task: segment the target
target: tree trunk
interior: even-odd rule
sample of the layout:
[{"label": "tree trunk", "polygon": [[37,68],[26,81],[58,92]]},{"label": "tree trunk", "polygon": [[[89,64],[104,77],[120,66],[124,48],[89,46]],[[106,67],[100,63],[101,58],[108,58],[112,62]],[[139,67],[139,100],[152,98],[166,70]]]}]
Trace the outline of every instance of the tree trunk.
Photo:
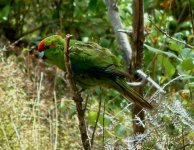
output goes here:
[{"label": "tree trunk", "polygon": [[[144,28],[143,9],[143,0],[133,0],[133,29],[131,45],[132,45],[132,58],[131,67],[129,71],[130,74],[133,75],[133,81],[138,81],[139,79],[139,77],[134,75],[135,70],[142,68],[143,62],[143,52],[144,34]],[[137,105],[134,105],[133,109],[132,109],[133,125],[134,134],[140,133],[144,133],[145,129],[142,125],[136,123],[138,122],[135,120],[135,116],[139,117],[142,120],[144,120],[145,116],[143,111],[141,111],[142,109],[143,108]],[[143,87],[138,87],[134,89],[141,95],[143,95]]]}]

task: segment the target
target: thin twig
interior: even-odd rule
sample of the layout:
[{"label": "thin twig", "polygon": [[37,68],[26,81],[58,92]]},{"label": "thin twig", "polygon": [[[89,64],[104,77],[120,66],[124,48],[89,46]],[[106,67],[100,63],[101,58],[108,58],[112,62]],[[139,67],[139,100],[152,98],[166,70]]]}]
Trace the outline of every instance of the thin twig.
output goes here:
[{"label": "thin twig", "polygon": [[15,123],[14,122],[13,118],[10,114],[10,119],[13,127],[16,134],[16,136],[19,142],[20,148],[22,150],[24,150],[24,147],[22,142],[21,139],[19,132]]},{"label": "thin twig", "polygon": [[18,39],[23,38],[28,35],[31,34],[36,31],[43,29],[43,28],[51,26],[59,23],[59,19],[55,19],[55,20],[50,21],[42,24],[42,25],[36,27],[21,34],[18,38]]},{"label": "thin twig", "polygon": [[55,111],[55,134],[54,145],[53,150],[57,150],[58,142],[58,115],[57,102],[56,92],[54,89],[53,93],[54,97]]},{"label": "thin twig", "polygon": [[140,74],[141,78],[146,80],[152,84],[158,91],[159,89],[159,92],[165,93],[164,89],[157,84],[153,79],[152,81],[152,78],[146,75],[143,71],[139,69],[140,70],[135,71],[138,73],[139,76]]},{"label": "thin twig", "polygon": [[105,101],[103,101],[103,150],[105,146],[105,112],[106,108]]},{"label": "thin twig", "polygon": [[10,144],[9,140],[7,136],[7,133],[6,133],[4,124],[1,125],[3,126],[0,126],[2,132],[6,141],[6,145],[5,146],[10,150],[12,150],[13,149]]},{"label": "thin twig", "polygon": [[135,72],[139,73],[137,74],[143,79],[139,82],[127,82],[128,85],[133,86],[140,86],[144,85],[147,81],[151,83],[159,92],[165,93],[164,89],[161,88],[163,87],[161,87],[150,77],[141,70],[139,69]]},{"label": "thin twig", "polygon": [[189,143],[185,145],[184,146],[177,149],[175,150],[183,150],[188,146],[194,145]]},{"label": "thin twig", "polygon": [[192,27],[193,33],[194,35],[194,17],[192,5],[191,0],[189,0],[189,10],[191,18]]},{"label": "thin twig", "polygon": [[42,83],[44,76],[43,72],[41,72],[40,75],[40,80],[38,84],[37,82],[37,97],[34,103],[34,104],[32,112],[33,118],[33,139],[35,144],[36,142],[36,149],[39,149],[40,144],[39,140],[40,142],[39,137],[40,137],[39,133],[40,119],[40,110],[39,105],[40,107],[40,102],[42,90]]},{"label": "thin twig", "polygon": [[183,149],[181,150],[185,150],[185,146],[184,148],[185,144],[184,133],[184,129],[183,128],[184,128],[182,124],[182,144]]},{"label": "thin twig", "polygon": [[13,46],[17,44],[25,38],[23,37],[20,38],[9,45],[9,47]]},{"label": "thin twig", "polygon": [[91,147],[93,145],[93,141],[94,139],[95,133],[97,126],[97,125],[99,118],[101,110],[101,106],[102,100],[101,94],[100,92],[100,97],[99,104],[98,111],[95,124],[94,127],[91,139]]},{"label": "thin twig", "polygon": [[87,95],[85,99],[84,111],[84,115],[85,117],[85,113],[87,109],[87,107],[89,96]]},{"label": "thin twig", "polygon": [[166,32],[164,31],[160,28],[150,19],[148,20],[153,24],[155,28],[165,35],[167,37],[175,41],[185,45],[186,46],[192,49],[194,48],[194,46],[190,45],[184,41],[180,40],[177,39],[171,36]]},{"label": "thin twig", "polygon": [[[189,79],[194,78],[193,76],[181,75],[179,76],[178,76],[168,82],[162,86],[162,89],[166,89],[164,88],[171,84],[175,81],[181,79]],[[150,97],[149,102],[152,102],[154,99],[154,97],[157,97],[155,96],[161,93],[158,89],[154,94]],[[145,110],[143,109],[140,111],[138,112],[141,113],[141,111]]]},{"label": "thin twig", "polygon": [[79,128],[81,136],[82,143],[85,150],[91,150],[91,146],[89,138],[87,133],[87,129],[85,121],[84,110],[82,107],[82,102],[83,100],[80,94],[77,89],[77,88],[73,79],[73,75],[71,67],[70,56],[70,48],[69,46],[70,42],[70,38],[73,36],[69,34],[67,34],[66,37],[66,41],[64,43],[64,59],[67,72],[67,81],[68,79],[70,89],[73,95],[73,99],[76,105],[78,119],[79,121]]}]

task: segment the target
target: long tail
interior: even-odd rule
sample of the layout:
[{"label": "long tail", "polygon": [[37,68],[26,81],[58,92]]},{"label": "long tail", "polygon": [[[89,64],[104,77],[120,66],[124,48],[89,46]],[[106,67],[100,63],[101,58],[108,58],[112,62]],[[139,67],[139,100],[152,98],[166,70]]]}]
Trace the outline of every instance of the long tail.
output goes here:
[{"label": "long tail", "polygon": [[128,85],[124,79],[120,79],[118,78],[114,81],[113,85],[112,85],[115,90],[116,90],[123,96],[127,99],[132,101],[142,107],[149,109],[153,109],[153,106],[149,103],[141,96],[134,90]]}]

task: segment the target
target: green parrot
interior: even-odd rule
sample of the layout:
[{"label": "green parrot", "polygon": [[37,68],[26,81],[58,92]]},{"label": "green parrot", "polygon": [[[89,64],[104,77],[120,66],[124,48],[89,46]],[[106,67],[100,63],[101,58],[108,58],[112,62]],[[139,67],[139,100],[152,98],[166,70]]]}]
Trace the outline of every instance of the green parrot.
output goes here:
[{"label": "green parrot", "polygon": [[[112,54],[108,49],[104,48],[97,44],[92,42],[85,43],[83,42],[71,39],[70,42],[70,56],[71,66],[75,83],[82,87],[84,89],[96,86],[102,86],[107,88],[111,88],[117,91],[124,97],[128,100],[130,100],[142,107],[149,109],[151,109],[154,107],[150,104],[143,98],[134,90],[127,84],[127,79],[130,76],[122,70],[122,64],[118,61],[117,57]],[[64,45],[66,41],[61,36],[57,35],[53,35],[44,39],[39,43],[38,48],[38,55],[49,63],[54,65],[66,72],[66,69],[64,59]]]}]

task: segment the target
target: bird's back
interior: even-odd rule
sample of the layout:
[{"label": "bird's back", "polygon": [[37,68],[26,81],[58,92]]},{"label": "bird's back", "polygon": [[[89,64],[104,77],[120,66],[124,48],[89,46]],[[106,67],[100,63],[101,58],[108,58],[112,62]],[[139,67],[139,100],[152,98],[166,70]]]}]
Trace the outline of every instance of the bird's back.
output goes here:
[{"label": "bird's back", "polygon": [[84,71],[93,68],[105,68],[110,66],[113,65],[118,68],[121,68],[122,65],[120,64],[118,60],[108,49],[104,48],[99,45],[95,43],[89,42],[91,43],[85,43],[78,41],[72,40],[71,44],[70,45],[70,55],[71,61],[73,65],[76,65],[76,67]]}]

